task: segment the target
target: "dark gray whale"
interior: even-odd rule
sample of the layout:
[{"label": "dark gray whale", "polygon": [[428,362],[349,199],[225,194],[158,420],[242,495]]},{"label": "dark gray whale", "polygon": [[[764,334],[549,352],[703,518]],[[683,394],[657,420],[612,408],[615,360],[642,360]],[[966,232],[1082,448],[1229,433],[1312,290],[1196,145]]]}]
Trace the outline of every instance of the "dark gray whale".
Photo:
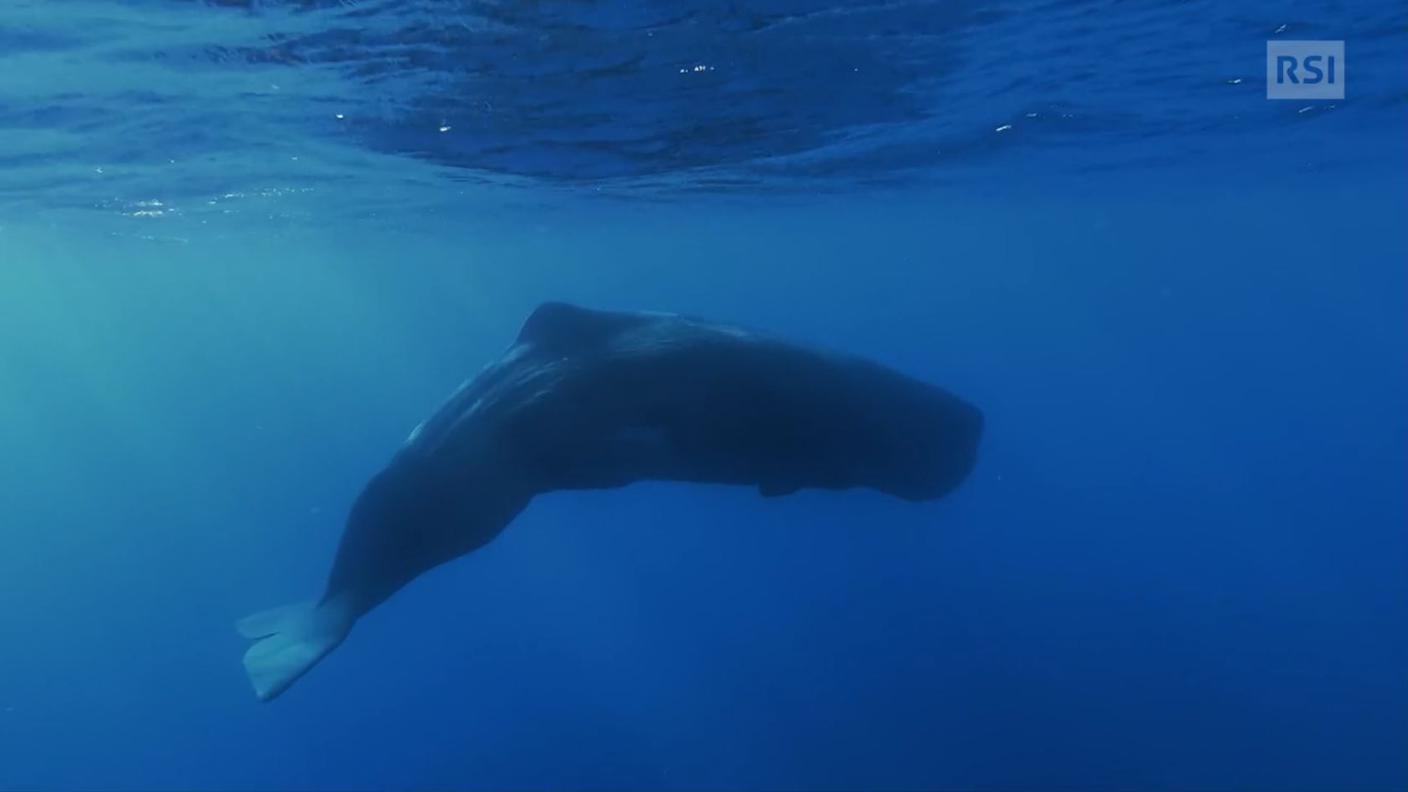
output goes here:
[{"label": "dark gray whale", "polygon": [[323,596],[318,600],[267,611],[239,621],[239,632],[254,641],[243,661],[260,700],[278,696],[345,638],[355,621],[417,576],[489,542],[539,493],[562,489],[611,488],[649,479],[756,486],[763,496],[785,495],[803,488],[870,488],[914,502],[938,498],[958,486],[974,466],[984,419],[978,409],[945,391],[863,359],[793,345],[739,328],[668,314],[603,312],[550,302],[534,311],[505,355],[458,389],[440,410],[415,429],[385,469],[371,479],[352,508]]}]

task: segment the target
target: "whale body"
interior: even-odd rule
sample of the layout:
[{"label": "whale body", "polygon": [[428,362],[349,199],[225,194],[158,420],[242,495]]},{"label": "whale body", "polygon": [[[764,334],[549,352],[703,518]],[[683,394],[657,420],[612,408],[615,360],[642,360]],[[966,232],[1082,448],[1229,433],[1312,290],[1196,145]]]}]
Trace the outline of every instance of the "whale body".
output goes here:
[{"label": "whale body", "polygon": [[460,387],[437,412],[415,429],[387,466],[369,480],[351,510],[321,598],[256,614],[238,622],[239,633],[254,641],[244,656],[245,669],[260,700],[276,698],[347,636],[356,620],[422,573],[484,545],[501,532],[536,494],[555,490],[616,488],[644,479],[746,485],[771,498],[804,489],[869,488],[910,501],[934,500],[957,488],[974,466],[983,426],[982,412],[951,393],[867,360],[786,342],[740,328],[672,314],[607,312],[548,302],[533,312],[504,356]]}]

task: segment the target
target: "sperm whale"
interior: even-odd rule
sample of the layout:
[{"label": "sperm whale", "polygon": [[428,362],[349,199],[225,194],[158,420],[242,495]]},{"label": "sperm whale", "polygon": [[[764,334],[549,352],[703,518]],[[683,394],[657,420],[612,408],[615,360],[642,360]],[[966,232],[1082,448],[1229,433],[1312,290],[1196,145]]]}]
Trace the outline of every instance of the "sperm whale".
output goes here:
[{"label": "sperm whale", "polygon": [[260,700],[276,698],[345,639],[358,619],[419,575],[488,543],[509,525],[536,494],[557,490],[615,488],[646,479],[752,486],[768,498],[807,489],[869,488],[910,501],[935,500],[956,488],[974,467],[984,419],[978,408],[942,389],[862,358],[797,345],[741,328],[673,314],[609,312],[550,302],[533,311],[504,355],[458,389],[441,408],[415,429],[386,466],[372,477],[352,506],[323,594],[315,600],[258,613],[238,622],[238,631],[253,642],[244,656],[244,666]]}]

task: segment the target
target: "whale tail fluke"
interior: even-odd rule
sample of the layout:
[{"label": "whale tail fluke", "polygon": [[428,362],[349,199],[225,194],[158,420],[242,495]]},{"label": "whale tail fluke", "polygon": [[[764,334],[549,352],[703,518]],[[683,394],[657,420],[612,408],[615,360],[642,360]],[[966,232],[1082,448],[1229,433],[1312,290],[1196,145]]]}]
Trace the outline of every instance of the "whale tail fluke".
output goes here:
[{"label": "whale tail fluke", "polygon": [[243,656],[244,667],[257,696],[262,701],[268,701],[278,696],[345,639],[355,620],[352,610],[342,600],[336,598],[320,602],[312,601],[285,606],[253,614],[238,621],[237,630],[244,637],[255,641]]}]

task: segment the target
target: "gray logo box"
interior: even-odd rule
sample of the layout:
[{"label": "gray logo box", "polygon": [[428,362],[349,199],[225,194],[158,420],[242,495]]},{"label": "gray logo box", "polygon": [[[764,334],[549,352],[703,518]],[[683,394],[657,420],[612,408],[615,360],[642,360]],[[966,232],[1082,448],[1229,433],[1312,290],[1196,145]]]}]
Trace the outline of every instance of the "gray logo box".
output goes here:
[{"label": "gray logo box", "polygon": [[1343,40],[1283,40],[1279,41],[1267,41],[1266,62],[1267,77],[1266,98],[1298,100],[1315,99],[1343,99],[1345,95],[1345,44]]}]

